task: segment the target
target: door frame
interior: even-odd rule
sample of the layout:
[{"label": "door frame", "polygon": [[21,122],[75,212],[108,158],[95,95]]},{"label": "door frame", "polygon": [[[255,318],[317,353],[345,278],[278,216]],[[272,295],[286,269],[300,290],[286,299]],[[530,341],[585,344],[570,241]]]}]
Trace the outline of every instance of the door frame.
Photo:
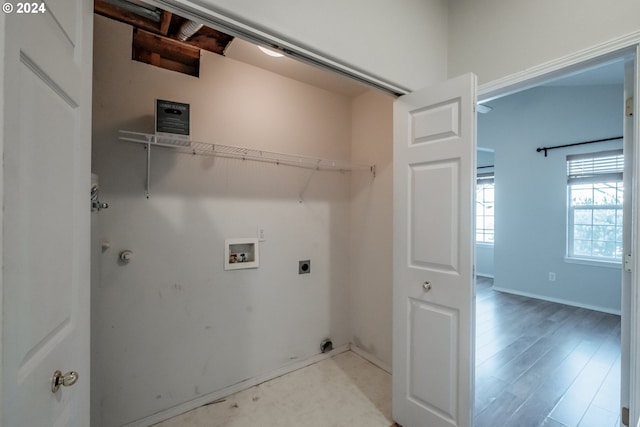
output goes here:
[{"label": "door frame", "polygon": [[632,173],[633,195],[631,219],[631,243],[632,265],[630,293],[629,329],[629,362],[630,366],[629,387],[630,426],[635,427],[640,418],[640,324],[640,270],[640,199],[640,116],[640,36],[639,31],[539,65],[517,73],[478,86],[478,102],[482,103],[535,87],[554,78],[580,72],[587,68],[625,57],[634,57],[636,71],[635,75],[633,101],[633,129],[631,137],[634,148]]},{"label": "door frame", "polygon": [[[4,338],[3,334],[4,328],[3,324],[4,314],[3,308],[4,304],[3,298],[4,294],[4,288],[3,275],[1,272],[4,267],[4,251],[3,253],[4,241],[3,227],[4,219],[4,209],[0,209],[0,265],[2,268],[0,271],[0,411],[4,408],[3,385],[4,366],[3,353],[3,348]],[[4,164],[0,161],[0,203],[4,208]],[[5,63],[3,60],[0,64],[0,100],[4,99]],[[5,34],[5,21],[7,14],[3,12],[0,16],[0,34]],[[4,129],[4,103],[0,101],[0,128]],[[0,154],[4,155],[4,132],[0,132]],[[4,40],[0,43],[0,58],[5,58],[5,49]],[[0,416],[0,427],[3,425],[3,420]]]}]

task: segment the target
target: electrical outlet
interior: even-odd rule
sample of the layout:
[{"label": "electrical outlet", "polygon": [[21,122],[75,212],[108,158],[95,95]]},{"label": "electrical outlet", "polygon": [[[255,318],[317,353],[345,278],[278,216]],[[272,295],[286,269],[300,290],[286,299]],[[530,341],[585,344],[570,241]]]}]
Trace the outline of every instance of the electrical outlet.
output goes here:
[{"label": "electrical outlet", "polygon": [[298,274],[309,274],[310,272],[310,260],[302,260],[300,261],[299,262],[299,267]]},{"label": "electrical outlet", "polygon": [[549,281],[553,282],[556,281],[556,273],[554,272],[549,272]]},{"label": "electrical outlet", "polygon": [[257,232],[258,236],[258,240],[261,241],[265,241],[265,232],[264,228],[260,227],[259,226]]}]

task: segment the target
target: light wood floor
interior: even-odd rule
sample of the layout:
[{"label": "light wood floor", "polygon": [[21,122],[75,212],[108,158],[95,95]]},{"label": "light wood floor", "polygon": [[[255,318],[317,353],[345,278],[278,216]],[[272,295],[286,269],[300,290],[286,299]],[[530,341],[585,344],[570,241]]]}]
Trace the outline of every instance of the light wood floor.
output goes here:
[{"label": "light wood floor", "polygon": [[540,426],[555,427],[610,427],[619,426],[620,389],[620,316],[492,291],[490,279],[478,278],[476,310],[476,396],[475,427],[536,427]]}]

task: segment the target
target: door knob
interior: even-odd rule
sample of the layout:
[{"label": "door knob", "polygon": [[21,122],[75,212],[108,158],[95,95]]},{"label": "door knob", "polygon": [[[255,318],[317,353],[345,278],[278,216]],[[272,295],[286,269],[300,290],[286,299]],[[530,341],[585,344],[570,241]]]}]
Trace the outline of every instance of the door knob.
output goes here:
[{"label": "door knob", "polygon": [[51,383],[51,389],[53,393],[57,392],[61,385],[67,387],[74,385],[77,382],[79,375],[76,371],[70,371],[64,374],[60,370],[56,370],[53,375]]},{"label": "door knob", "polygon": [[425,291],[427,291],[431,290],[431,283],[429,281],[425,281],[422,286]]}]

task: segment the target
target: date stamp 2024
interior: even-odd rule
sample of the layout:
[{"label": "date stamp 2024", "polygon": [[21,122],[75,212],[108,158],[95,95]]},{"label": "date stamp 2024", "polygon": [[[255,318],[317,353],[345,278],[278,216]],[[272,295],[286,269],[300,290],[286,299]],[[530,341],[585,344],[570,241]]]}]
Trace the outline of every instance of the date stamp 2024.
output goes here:
[{"label": "date stamp 2024", "polygon": [[46,6],[44,2],[24,2],[26,3],[19,2],[14,4],[7,2],[2,5],[2,9],[5,14],[9,14],[13,13],[20,14],[41,14],[46,12]]}]

